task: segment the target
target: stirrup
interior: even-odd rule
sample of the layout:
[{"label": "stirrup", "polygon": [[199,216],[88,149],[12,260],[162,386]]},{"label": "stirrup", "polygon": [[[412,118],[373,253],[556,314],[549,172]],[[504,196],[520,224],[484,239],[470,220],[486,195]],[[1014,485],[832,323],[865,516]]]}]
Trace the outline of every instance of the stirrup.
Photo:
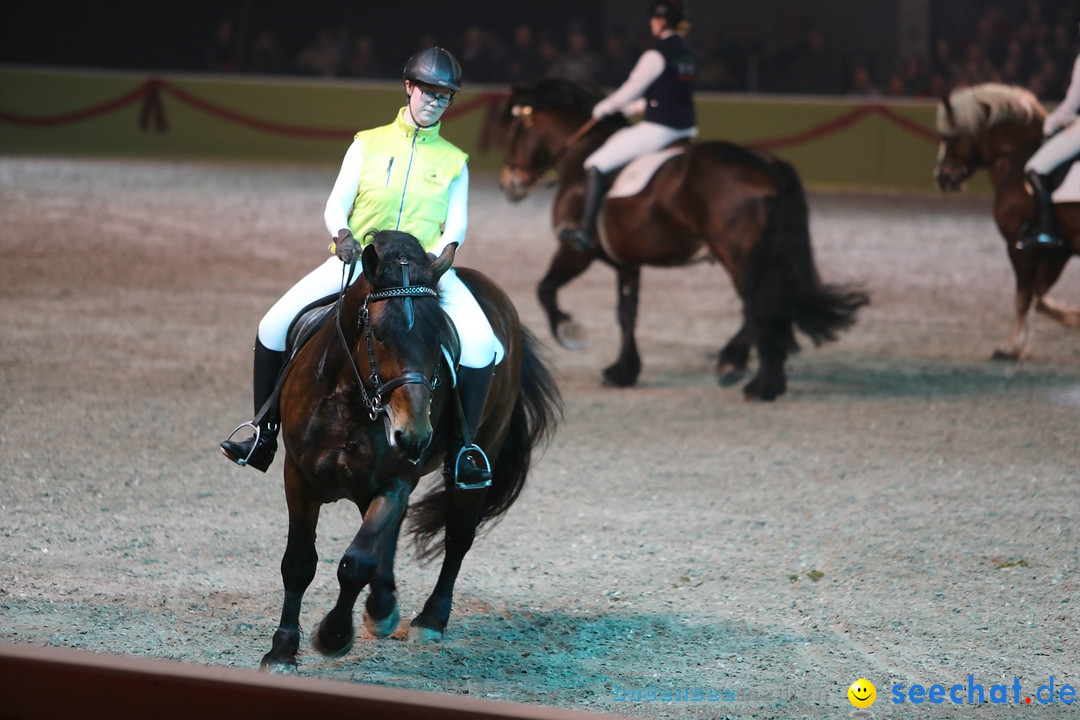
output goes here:
[{"label": "stirrup", "polygon": [[[249,421],[237,426],[220,445],[223,456],[224,455],[241,467],[247,466],[251,458],[259,447],[262,439],[262,428],[253,421]],[[242,458],[231,456],[225,449],[224,445],[232,441],[233,437],[241,430],[249,427],[254,430],[254,436],[252,445],[246,456]]]},{"label": "stirrup", "polygon": [[[465,490],[484,489],[490,487],[492,483],[490,462],[482,448],[475,444],[468,446],[463,446],[459,451],[455,459],[454,466],[454,476],[455,484],[458,489]],[[475,451],[482,459],[485,467],[481,469],[474,461],[473,465],[479,470],[488,474],[486,480],[476,483],[464,483],[459,480],[459,468],[462,460],[467,454]]]},{"label": "stirrup", "polygon": [[1032,233],[1032,229],[1026,224],[1022,227],[1019,239],[1015,243],[1015,248],[1019,250],[1050,249],[1059,249],[1065,246],[1064,241],[1056,236],[1042,230]]}]

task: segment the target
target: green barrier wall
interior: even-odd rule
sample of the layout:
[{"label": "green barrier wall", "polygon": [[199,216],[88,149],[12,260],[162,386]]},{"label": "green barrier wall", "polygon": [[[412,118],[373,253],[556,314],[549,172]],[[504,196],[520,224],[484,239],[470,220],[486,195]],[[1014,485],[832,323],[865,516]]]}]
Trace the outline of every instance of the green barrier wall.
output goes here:
[{"label": "green barrier wall", "polygon": [[[403,90],[395,83],[261,79],[245,77],[103,73],[0,67],[0,152],[7,154],[97,155],[337,164],[356,130],[388,122],[402,104]],[[933,131],[934,103],[813,100],[704,94],[698,100],[700,138],[721,138],[769,150],[794,163],[809,189],[936,193],[930,178],[938,146]],[[501,165],[502,149],[498,116],[505,88],[491,87],[461,93],[445,118],[445,134],[471,155],[470,168],[494,173]],[[974,192],[989,192],[988,182],[981,172],[972,183]]]}]

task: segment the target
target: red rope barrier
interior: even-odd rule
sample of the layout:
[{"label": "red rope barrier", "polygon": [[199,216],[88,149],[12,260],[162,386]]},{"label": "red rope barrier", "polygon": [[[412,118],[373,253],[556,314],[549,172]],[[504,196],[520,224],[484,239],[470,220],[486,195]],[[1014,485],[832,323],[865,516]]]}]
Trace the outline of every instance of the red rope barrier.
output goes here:
[{"label": "red rope barrier", "polygon": [[764,150],[774,150],[781,147],[801,144],[827,136],[852,125],[865,116],[875,113],[881,114],[899,126],[919,136],[936,143],[938,139],[936,134],[909,120],[898,115],[885,105],[865,105],[854,109],[842,116],[795,135],[787,137],[748,143],[751,147]]},{"label": "red rope barrier", "polygon": [[[27,127],[49,127],[80,122],[119,110],[139,100],[143,102],[138,125],[144,131],[151,127],[161,134],[168,130],[162,95],[166,93],[184,104],[211,115],[263,132],[301,138],[340,140],[351,138],[355,133],[355,129],[315,128],[272,122],[226,108],[200,98],[168,81],[151,78],[129,92],[97,106],[50,117],[22,115],[0,111],[0,121]],[[768,150],[802,144],[827,136],[852,125],[864,117],[874,113],[880,114],[903,129],[932,142],[938,142],[935,133],[910,120],[899,115],[886,105],[863,105],[840,117],[794,135],[748,143],[751,147]],[[495,128],[499,120],[499,111],[506,95],[490,91],[448,110],[445,117],[448,122],[476,110],[485,111],[480,150],[485,152],[497,143]]]}]

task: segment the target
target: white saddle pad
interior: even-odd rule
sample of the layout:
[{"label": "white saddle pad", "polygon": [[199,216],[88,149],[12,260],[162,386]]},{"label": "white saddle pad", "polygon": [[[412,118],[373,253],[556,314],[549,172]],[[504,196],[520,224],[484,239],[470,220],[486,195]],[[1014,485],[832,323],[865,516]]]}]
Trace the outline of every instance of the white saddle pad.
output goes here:
[{"label": "white saddle pad", "polygon": [[611,198],[633,196],[640,192],[645,186],[659,167],[668,159],[685,151],[685,147],[674,147],[643,155],[633,160],[620,171],[606,197]]},{"label": "white saddle pad", "polygon": [[1059,203],[1080,202],[1080,163],[1074,163],[1069,172],[1061,184],[1052,192],[1052,202]]}]

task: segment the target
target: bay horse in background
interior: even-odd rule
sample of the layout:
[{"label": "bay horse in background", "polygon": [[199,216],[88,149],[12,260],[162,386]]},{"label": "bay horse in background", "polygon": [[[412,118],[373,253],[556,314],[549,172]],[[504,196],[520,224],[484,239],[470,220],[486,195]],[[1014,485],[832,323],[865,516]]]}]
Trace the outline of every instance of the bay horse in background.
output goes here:
[{"label": "bay horse in background", "polygon": [[[561,242],[537,290],[557,342],[570,349],[581,348],[583,329],[558,307],[557,291],[599,259],[614,267],[617,277],[617,315],[621,333],[620,356],[603,373],[606,383],[625,387],[636,383],[641,367],[635,336],[641,268],[646,265],[668,267],[687,265],[704,258],[719,262],[726,269],[743,304],[742,326],[720,351],[716,372],[723,385],[738,381],[747,368],[752,348],[758,351],[759,372],[742,389],[748,399],[771,400],[786,392],[786,358],[799,349],[794,330],[803,332],[817,345],[832,340],[854,323],[858,309],[869,302],[862,291],[822,283],[811,249],[807,201],[796,169],[783,160],[727,142],[696,142],[665,160],[640,191],[626,197],[608,197],[601,216],[596,251],[587,255]],[[528,88],[514,87],[502,115],[509,139],[500,184],[510,202],[521,200],[548,170],[556,171],[558,186],[552,215],[555,231],[580,217],[583,203],[584,158],[628,121],[619,114],[589,126],[592,106],[604,96],[596,89],[560,79],[545,79]]]},{"label": "bay horse in background", "polygon": [[[349,650],[354,640],[353,605],[365,586],[370,588],[365,605],[365,625],[377,638],[392,634],[399,622],[394,573],[395,549],[410,496],[423,475],[439,469],[459,411],[453,389],[454,371],[448,360],[456,346],[456,331],[438,303],[437,281],[451,266],[456,245],[450,245],[438,259],[426,254],[412,235],[393,231],[378,233],[362,254],[363,274],[341,294],[332,317],[297,352],[285,372],[280,398],[282,436],[285,449],[284,482],[289,518],[288,539],[281,566],[285,594],[280,623],[261,665],[266,670],[295,670],[300,639],[299,614],[304,593],[317,572],[316,529],[322,504],[348,499],[360,509],[363,522],[336,569],[341,590],[337,602],[312,634],[312,646],[325,655],[338,657]],[[479,526],[502,515],[518,497],[529,470],[533,449],[552,434],[562,403],[549,368],[538,353],[538,340],[522,325],[511,301],[492,281],[474,270],[456,269],[488,317],[507,353],[496,371],[475,440],[490,459],[492,482],[489,488],[458,488],[451,470],[409,510],[409,529],[422,559],[444,554],[436,586],[410,627],[413,639],[441,639],[450,615],[454,582]]]},{"label": "bay horse in background", "polygon": [[[1046,112],[1032,93],[1020,87],[989,83],[953,91],[938,104],[936,122],[941,141],[934,171],[935,184],[943,191],[960,190],[967,179],[979,168],[987,169],[994,189],[993,218],[1004,240],[1015,278],[1014,321],[1005,347],[994,350],[994,359],[1018,360],[1026,354],[1030,337],[1028,319],[1031,308],[1069,327],[1080,327],[1080,309],[1055,302],[1047,295],[1072,255],[1080,252],[1080,202],[1055,203],[1056,225],[1066,246],[1060,249],[1019,250],[1015,246],[1023,225],[1037,214],[1035,201],[1025,182],[1024,165],[1039,147],[1043,138],[1042,128]],[[1064,174],[1070,168],[1067,162],[1059,174]]]}]

